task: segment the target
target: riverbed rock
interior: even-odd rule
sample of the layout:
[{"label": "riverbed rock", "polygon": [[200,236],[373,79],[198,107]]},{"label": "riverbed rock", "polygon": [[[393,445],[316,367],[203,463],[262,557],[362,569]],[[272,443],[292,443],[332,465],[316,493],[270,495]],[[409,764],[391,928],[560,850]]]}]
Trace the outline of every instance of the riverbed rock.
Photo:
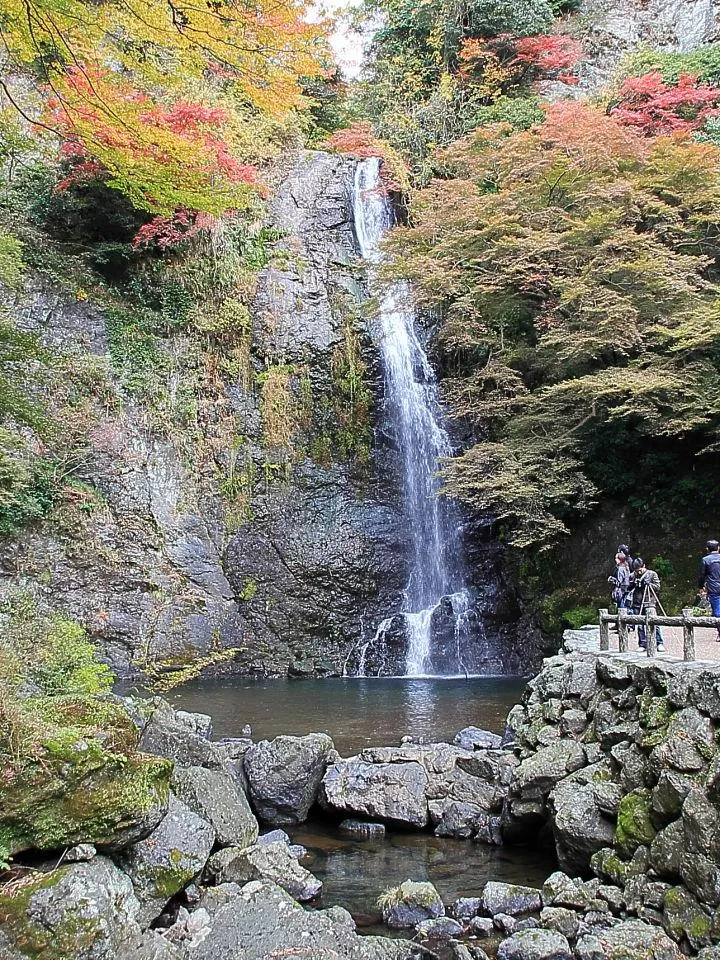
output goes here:
[{"label": "riverbed rock", "polygon": [[501,913],[516,916],[535,911],[539,911],[541,907],[541,891],[536,888],[493,881],[489,881],[484,887],[481,899],[483,908],[489,915],[494,916]]},{"label": "riverbed rock", "polygon": [[141,925],[146,926],[158,916],[167,902],[202,872],[215,842],[215,832],[212,826],[179,800],[171,795],[168,813],[154,832],[144,840],[123,851],[119,859],[122,869],[129,874],[137,897],[141,904],[139,918]]},{"label": "riverbed rock", "polygon": [[304,902],[314,899],[322,889],[322,882],[301,866],[286,843],[278,842],[264,845],[257,845],[244,848],[227,848],[214,854],[208,862],[204,877],[209,881],[217,884],[234,883],[242,885],[254,880],[266,880],[278,885],[297,901]]},{"label": "riverbed rock", "polygon": [[497,734],[479,728],[474,726],[469,726],[458,732],[452,743],[464,750],[471,751],[479,750],[498,749],[502,746],[503,738]]},{"label": "riverbed rock", "polygon": [[563,935],[555,931],[540,929],[532,929],[517,932],[501,943],[498,949],[497,956],[498,960],[571,960],[572,955],[568,941]]},{"label": "riverbed rock", "polygon": [[284,891],[273,883],[254,881],[240,889],[236,887],[219,897],[210,913],[210,927],[186,942],[191,960],[238,960],[238,945],[242,945],[242,960],[267,960],[275,958],[297,956],[305,960],[410,960],[412,948],[408,941],[358,936],[352,918],[339,906],[327,910],[305,911]]},{"label": "riverbed rock", "polygon": [[478,915],[482,911],[483,902],[481,897],[462,897],[455,900],[450,909],[452,916],[459,920],[468,920]]},{"label": "riverbed rock", "polygon": [[256,811],[264,822],[274,825],[290,825],[304,822],[317,799],[319,788],[329,761],[336,757],[332,740],[326,734],[312,734],[302,737],[280,736],[270,741],[264,740],[253,745],[245,754],[244,769],[248,780],[251,800]]},{"label": "riverbed rock", "polygon": [[456,920],[446,916],[432,919],[424,920],[417,924],[415,928],[418,935],[423,938],[434,939],[448,939],[459,936],[463,933],[463,925]]},{"label": "riverbed rock", "polygon": [[211,825],[215,832],[217,842],[223,846],[250,846],[258,838],[258,824],[245,796],[231,775],[224,770],[211,770],[200,767],[176,768],[173,774],[172,787],[177,797],[196,814]]},{"label": "riverbed rock", "polygon": [[438,918],[445,915],[445,909],[441,898],[435,887],[430,882],[415,882],[409,879],[396,887],[392,888],[382,895],[378,902],[384,921],[388,926],[398,928],[410,928],[425,920]]},{"label": "riverbed rock", "polygon": [[46,957],[61,960],[114,960],[122,946],[140,938],[140,929],[137,920],[141,905],[135,896],[130,878],[105,857],[95,857],[92,861],[59,868],[47,874],[28,875],[21,881],[0,886],[0,956],[8,959]]},{"label": "riverbed rock", "polygon": [[370,817],[419,828],[427,827],[429,819],[428,806],[425,792],[428,782],[428,775],[424,766],[417,762],[397,763],[369,763],[353,758],[338,761],[329,766],[321,785],[320,800],[327,808],[343,813]]},{"label": "riverbed rock", "polygon": [[682,955],[677,946],[662,929],[639,920],[628,920],[606,929],[596,929],[593,934],[600,943],[604,957],[608,960],[669,960],[682,960]]},{"label": "riverbed rock", "polygon": [[540,924],[543,928],[555,931],[563,935],[569,940],[575,939],[578,931],[578,915],[575,911],[568,908],[561,907],[547,906],[542,909],[540,916]]},{"label": "riverbed rock", "polygon": [[338,828],[341,833],[351,836],[369,840],[382,839],[385,835],[386,829],[384,824],[357,820],[353,819],[346,819],[341,822]]}]

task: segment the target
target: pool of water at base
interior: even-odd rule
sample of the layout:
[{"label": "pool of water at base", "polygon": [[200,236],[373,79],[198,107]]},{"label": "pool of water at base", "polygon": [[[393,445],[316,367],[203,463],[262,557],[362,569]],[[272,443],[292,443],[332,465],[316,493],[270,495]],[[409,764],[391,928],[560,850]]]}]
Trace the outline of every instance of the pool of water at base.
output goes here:
[{"label": "pool of water at base", "polygon": [[307,848],[309,854],[300,862],[324,883],[319,907],[339,905],[348,909],[363,932],[388,935],[388,929],[382,926],[376,899],[389,887],[397,885],[407,879],[433,882],[447,906],[461,896],[478,896],[489,879],[540,887],[557,866],[551,853],[536,849],[488,846],[467,841],[435,837],[431,834],[388,831],[383,839],[371,840],[351,839],[343,836],[336,826],[312,821],[291,831],[293,840]]},{"label": "pool of water at base", "polygon": [[525,682],[522,678],[496,678],[450,679],[438,678],[267,680],[239,677],[194,680],[167,695],[177,709],[211,714],[214,738],[241,736],[245,725],[251,725],[253,740],[270,739],[281,734],[302,735],[313,732],[328,732],[342,756],[348,756],[368,746],[397,745],[405,735],[427,742],[449,740],[462,728],[471,725],[502,733],[508,711],[521,695]]}]

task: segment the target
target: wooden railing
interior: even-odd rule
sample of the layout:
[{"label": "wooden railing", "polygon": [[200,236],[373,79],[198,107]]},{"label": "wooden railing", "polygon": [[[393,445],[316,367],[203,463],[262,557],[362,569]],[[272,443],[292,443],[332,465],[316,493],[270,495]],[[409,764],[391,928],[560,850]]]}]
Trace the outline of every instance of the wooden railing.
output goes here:
[{"label": "wooden railing", "polygon": [[658,626],[683,627],[683,659],[689,662],[696,659],[694,631],[696,627],[712,627],[720,630],[720,617],[706,616],[694,616],[691,608],[683,608],[681,616],[658,616],[655,607],[649,606],[643,615],[631,614],[622,608],[616,614],[612,614],[606,609],[599,609],[600,637],[600,650],[609,650],[609,624],[617,624],[619,652],[628,652],[628,627],[632,625],[645,627],[646,651],[648,657],[655,657],[657,653],[657,636],[656,631]]}]

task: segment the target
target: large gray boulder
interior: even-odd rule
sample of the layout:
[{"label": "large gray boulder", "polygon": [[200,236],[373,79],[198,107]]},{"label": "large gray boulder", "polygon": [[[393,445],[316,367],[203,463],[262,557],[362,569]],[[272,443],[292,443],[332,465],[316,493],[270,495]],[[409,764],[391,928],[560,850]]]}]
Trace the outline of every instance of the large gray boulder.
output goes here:
[{"label": "large gray boulder", "polygon": [[593,932],[603,951],[603,956],[609,960],[679,960],[683,960],[683,956],[678,947],[662,929],[639,920],[628,920],[609,928],[603,929],[598,928]]},{"label": "large gray boulder", "polygon": [[245,755],[244,768],[253,805],[262,821],[274,825],[290,825],[304,822],[317,799],[319,788],[329,761],[336,756],[332,740],[327,735],[317,733],[302,737],[280,736],[271,741],[264,740],[252,746]]},{"label": "large gray boulder", "polygon": [[206,879],[216,884],[233,883],[242,885],[253,880],[266,880],[277,884],[295,899],[301,902],[312,900],[319,894],[322,888],[322,882],[301,866],[287,844],[282,842],[275,842],[241,849],[235,848],[226,848],[213,855],[208,862],[205,873]]},{"label": "large gray boulder", "polygon": [[571,960],[572,955],[567,938],[556,931],[543,929],[531,929],[520,931],[514,934],[500,944],[497,954],[497,960]]},{"label": "large gray boulder", "polygon": [[497,734],[479,728],[474,726],[469,726],[460,731],[455,737],[453,741],[454,745],[458,746],[462,749],[470,751],[493,749],[497,749],[502,746],[503,738]]},{"label": "large gray boulder", "polygon": [[352,919],[346,911],[338,907],[327,910],[305,911],[288,894],[272,883],[253,881],[240,889],[231,885],[216,898],[213,907],[208,904],[209,926],[187,941],[188,955],[195,960],[263,960],[296,956],[306,960],[409,960],[412,947],[407,941],[358,936]]},{"label": "large gray boulder", "polygon": [[221,768],[226,760],[223,752],[205,736],[208,726],[198,718],[206,716],[185,713],[181,711],[177,714],[169,704],[161,700],[145,723],[140,736],[139,748],[142,752],[163,757],[172,760],[179,766],[200,766],[212,768]]},{"label": "large gray boulder", "polygon": [[49,873],[26,877],[21,888],[0,887],[0,956],[5,960],[45,957],[61,960],[114,960],[122,947],[140,939],[141,933],[137,920],[140,909],[130,878],[104,857],[95,857],[92,861],[59,868]]},{"label": "large gray boulder", "polygon": [[429,818],[428,805],[425,793],[429,778],[425,767],[417,762],[389,763],[368,763],[355,758],[337,761],[329,767],[323,779],[320,796],[321,802],[330,809],[343,813],[376,818],[422,829],[427,826]]},{"label": "large gray boulder", "polygon": [[195,813],[213,827],[219,845],[246,847],[255,842],[259,832],[257,821],[251,810],[246,797],[233,777],[224,770],[212,770],[201,767],[175,768],[171,783],[172,788],[178,798]]},{"label": "large gray boulder", "polygon": [[597,851],[612,844],[615,833],[614,823],[603,814],[597,805],[594,788],[591,784],[582,785],[569,779],[560,782],[551,795],[551,803],[554,814],[551,818],[558,860],[561,869],[573,875],[587,871],[591,855]]},{"label": "large gray boulder", "polygon": [[586,765],[585,751],[582,746],[574,740],[560,740],[538,750],[526,759],[514,770],[510,791],[525,798],[545,798],[561,779]]},{"label": "large gray boulder", "polygon": [[141,904],[139,918],[141,925],[146,926],[159,915],[167,902],[202,872],[215,842],[215,832],[212,826],[171,794],[168,813],[155,831],[147,838],[124,851],[119,859],[122,869],[130,876],[135,893]]},{"label": "large gray boulder", "polygon": [[397,887],[389,889],[380,898],[378,902],[384,921],[388,926],[396,928],[407,928],[414,927],[423,921],[437,918],[445,915],[444,904],[436,888],[429,882],[417,882],[408,879]]},{"label": "large gray boulder", "polygon": [[540,890],[536,888],[493,881],[489,881],[484,887],[482,895],[482,907],[488,915],[506,914],[512,916],[516,916],[535,911],[540,911],[542,903]]}]

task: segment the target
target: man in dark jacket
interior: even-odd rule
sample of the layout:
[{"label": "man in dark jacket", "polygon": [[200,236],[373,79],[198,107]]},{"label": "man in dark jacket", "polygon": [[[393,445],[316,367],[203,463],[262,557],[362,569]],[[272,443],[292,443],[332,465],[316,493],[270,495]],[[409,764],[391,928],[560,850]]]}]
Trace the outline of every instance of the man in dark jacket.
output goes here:
[{"label": "man in dark jacket", "polygon": [[[709,540],[706,544],[706,553],[701,562],[698,583],[702,593],[706,595],[711,607],[712,615],[720,618],[720,543],[716,540]],[[717,639],[720,643],[720,628],[718,628]]]},{"label": "man in dark jacket", "polygon": [[[633,613],[637,615],[644,615],[649,607],[660,608],[659,596],[661,585],[657,572],[649,569],[641,558],[636,558],[633,562],[633,573],[631,577],[632,597],[632,605]],[[657,652],[664,652],[665,648],[661,627],[656,627],[656,636]],[[646,632],[645,627],[641,625],[638,629],[639,648],[645,649],[647,645]]]}]

